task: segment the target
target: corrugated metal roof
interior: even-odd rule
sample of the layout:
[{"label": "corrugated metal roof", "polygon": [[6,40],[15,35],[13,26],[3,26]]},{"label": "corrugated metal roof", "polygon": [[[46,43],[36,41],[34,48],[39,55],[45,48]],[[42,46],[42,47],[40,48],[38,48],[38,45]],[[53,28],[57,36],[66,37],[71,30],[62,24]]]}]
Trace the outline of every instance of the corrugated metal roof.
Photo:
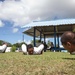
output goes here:
[{"label": "corrugated metal roof", "polygon": [[40,26],[49,26],[54,25],[52,26],[59,25],[71,24],[75,24],[75,19],[59,19],[61,20],[57,20],[45,21],[38,21],[30,23],[22,27],[23,28],[28,28]]},{"label": "corrugated metal roof", "polygon": [[33,22],[26,25],[21,28],[25,28],[24,29],[23,33],[28,34],[26,35],[34,36],[34,26],[36,30],[36,37],[40,36],[40,32],[42,32],[42,35],[43,33],[42,37],[45,37],[43,35],[47,35],[45,36],[48,37],[53,37],[54,35],[54,26],[56,30],[56,34],[60,36],[66,31],[75,31],[75,19],[60,19],[62,20],[57,20],[47,21]]}]

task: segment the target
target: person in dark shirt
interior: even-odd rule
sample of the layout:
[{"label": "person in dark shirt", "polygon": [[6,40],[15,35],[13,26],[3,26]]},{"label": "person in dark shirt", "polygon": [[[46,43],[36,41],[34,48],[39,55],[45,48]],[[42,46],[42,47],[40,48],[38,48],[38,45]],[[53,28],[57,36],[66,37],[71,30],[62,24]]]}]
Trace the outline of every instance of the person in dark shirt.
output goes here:
[{"label": "person in dark shirt", "polygon": [[45,53],[47,49],[47,45],[45,41],[44,43],[44,51]]}]

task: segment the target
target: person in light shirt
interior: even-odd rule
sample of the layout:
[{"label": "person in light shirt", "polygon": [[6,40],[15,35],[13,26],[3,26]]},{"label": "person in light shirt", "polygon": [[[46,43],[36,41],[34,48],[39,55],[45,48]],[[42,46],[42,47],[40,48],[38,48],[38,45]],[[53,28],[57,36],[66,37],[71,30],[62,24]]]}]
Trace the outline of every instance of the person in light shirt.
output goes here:
[{"label": "person in light shirt", "polygon": [[29,49],[28,50],[27,45],[23,44],[22,45],[21,47],[24,55],[25,54],[29,55],[27,54],[32,55],[37,55],[38,53],[38,55],[42,54],[43,48],[44,50],[44,45],[42,43],[40,46],[36,47],[32,47],[30,43],[29,45]]},{"label": "person in light shirt", "polygon": [[7,47],[7,43],[2,43],[4,44],[0,46],[0,53],[5,53],[5,51]]}]

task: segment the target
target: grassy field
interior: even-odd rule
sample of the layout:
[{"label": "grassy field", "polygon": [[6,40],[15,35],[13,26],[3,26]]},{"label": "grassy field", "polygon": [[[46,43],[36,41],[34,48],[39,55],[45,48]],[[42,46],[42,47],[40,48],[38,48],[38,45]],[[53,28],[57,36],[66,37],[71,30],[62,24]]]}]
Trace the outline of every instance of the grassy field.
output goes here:
[{"label": "grassy field", "polygon": [[23,55],[23,53],[21,52],[17,53],[19,52],[11,52],[9,53],[0,53],[0,75],[75,75],[75,55],[71,55],[68,53],[54,52],[44,52],[43,55]]}]

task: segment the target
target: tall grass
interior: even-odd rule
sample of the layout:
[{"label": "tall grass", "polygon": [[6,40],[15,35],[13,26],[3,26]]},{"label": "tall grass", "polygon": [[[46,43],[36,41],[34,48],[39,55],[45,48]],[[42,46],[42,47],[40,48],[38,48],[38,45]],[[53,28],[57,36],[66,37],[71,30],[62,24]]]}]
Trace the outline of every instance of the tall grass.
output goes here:
[{"label": "tall grass", "polygon": [[75,55],[71,55],[68,53],[54,52],[45,52],[41,55],[23,55],[23,53],[21,52],[11,52],[9,53],[0,53],[0,75],[75,75]]}]

